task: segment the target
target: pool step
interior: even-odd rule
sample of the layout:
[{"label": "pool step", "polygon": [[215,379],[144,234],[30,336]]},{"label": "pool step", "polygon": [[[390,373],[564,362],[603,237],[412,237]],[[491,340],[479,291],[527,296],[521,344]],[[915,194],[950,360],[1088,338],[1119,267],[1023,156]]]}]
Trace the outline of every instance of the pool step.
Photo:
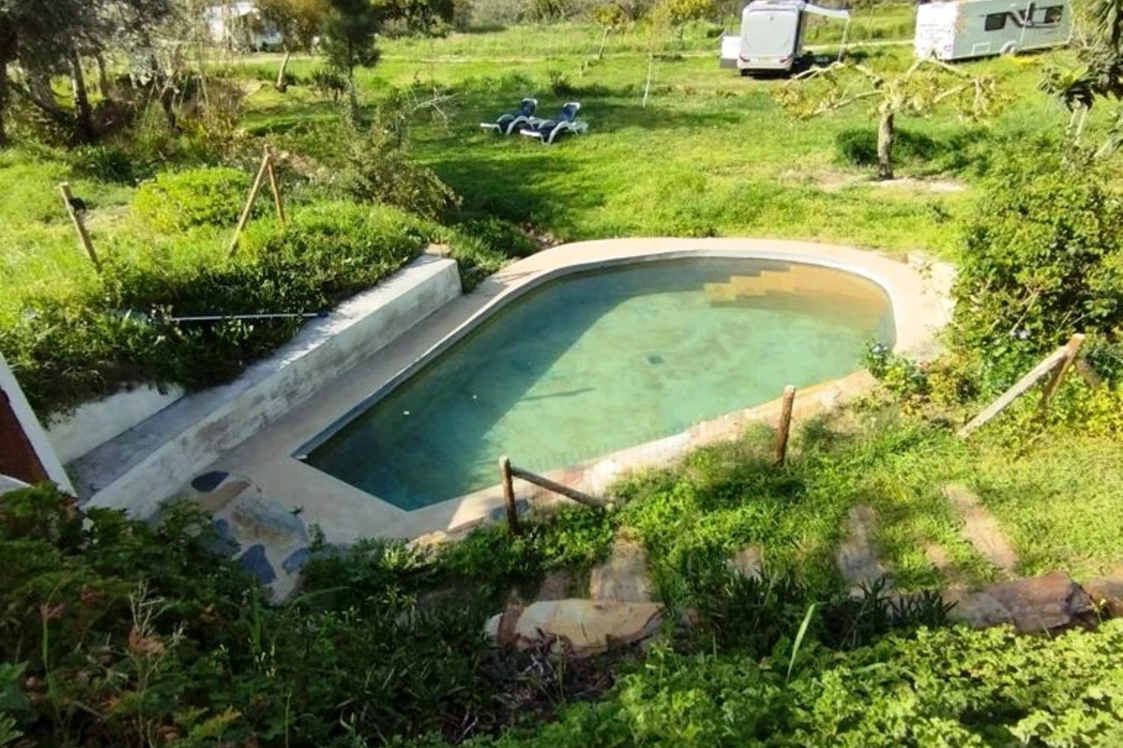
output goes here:
[{"label": "pool step", "polygon": [[829,268],[798,263],[784,270],[766,270],[757,275],[742,276],[734,275],[725,283],[708,283],[704,285],[704,292],[709,301],[716,304],[735,303],[741,300],[773,294],[810,294],[819,298],[826,297],[836,300],[841,297],[848,301],[872,312],[880,311],[884,302],[873,291],[871,282],[859,276]]}]

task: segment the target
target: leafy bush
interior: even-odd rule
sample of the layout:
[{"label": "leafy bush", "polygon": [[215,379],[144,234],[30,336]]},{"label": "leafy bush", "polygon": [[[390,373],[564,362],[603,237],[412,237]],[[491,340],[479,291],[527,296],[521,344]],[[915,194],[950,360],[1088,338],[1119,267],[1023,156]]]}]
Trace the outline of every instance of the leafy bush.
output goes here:
[{"label": "leafy bush", "polygon": [[410,159],[398,140],[389,131],[375,127],[364,133],[355,133],[349,144],[345,162],[337,179],[342,189],[357,200],[375,202],[398,207],[431,218],[437,218],[458,201],[456,195],[434,172]]},{"label": "leafy bush", "polygon": [[347,81],[344,75],[334,69],[326,67],[320,67],[313,71],[310,78],[311,84],[318,95],[333,102],[338,103],[347,91]]},{"label": "leafy bush", "polygon": [[1038,359],[1078,331],[1091,335],[1105,373],[1117,378],[1123,369],[1112,361],[1120,361],[1117,333],[1123,323],[1123,198],[1097,164],[1079,157],[1067,159],[1045,150],[1015,155],[996,168],[967,231],[955,292],[956,305],[950,341],[966,358],[983,392],[993,392],[1010,385]]},{"label": "leafy bush", "polygon": [[70,156],[75,171],[81,175],[104,181],[131,184],[136,178],[132,157],[124,148],[108,145],[88,145],[74,149]]},{"label": "leafy bush", "polygon": [[185,230],[197,226],[233,226],[237,219],[250,184],[249,176],[240,171],[225,166],[160,173],[154,180],[143,183],[137,191],[132,210],[154,230],[169,233]]},{"label": "leafy bush", "polygon": [[654,652],[645,667],[623,677],[606,699],[568,707],[559,722],[475,744],[485,746],[562,748],[567,746],[602,745],[797,746],[820,745],[898,746],[973,745],[1109,746],[1123,742],[1123,669],[1113,655],[1123,644],[1123,622],[1111,621],[1095,635],[1076,630],[1056,638],[1019,637],[1007,628],[976,631],[963,628],[922,631],[913,637],[891,636],[874,645],[841,655],[806,647],[794,658],[790,646],[765,662],[749,656],[677,655],[664,649]]},{"label": "leafy bush", "polygon": [[[31,296],[22,316],[9,325],[0,327],[0,350],[15,368],[32,405],[43,415],[64,411],[84,401],[103,397],[135,382],[178,383],[194,389],[233,379],[248,365],[287,341],[301,328],[302,319],[247,322],[235,320],[201,323],[171,323],[169,316],[322,311],[377,282],[415,257],[440,230],[396,210],[330,202],[295,211],[286,227],[252,226],[237,257],[228,259],[222,247],[226,236],[192,232],[157,243],[155,251],[147,239],[134,261],[127,245],[105,255],[103,272],[91,286],[64,294],[48,290]],[[190,245],[198,261],[181,262],[179,244]]]}]

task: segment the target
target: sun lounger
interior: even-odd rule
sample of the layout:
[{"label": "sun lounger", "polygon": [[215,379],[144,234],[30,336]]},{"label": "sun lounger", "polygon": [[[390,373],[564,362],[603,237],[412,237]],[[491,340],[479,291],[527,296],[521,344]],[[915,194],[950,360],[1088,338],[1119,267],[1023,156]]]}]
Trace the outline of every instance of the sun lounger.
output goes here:
[{"label": "sun lounger", "polygon": [[545,145],[553,144],[562,134],[582,134],[587,131],[587,123],[577,121],[576,117],[581,105],[576,102],[571,102],[564,105],[557,120],[540,120],[536,123],[521,128],[521,135],[537,138]]},{"label": "sun lounger", "polygon": [[502,135],[509,135],[518,131],[522,127],[535,124],[542,120],[532,117],[538,102],[532,98],[523,98],[518,112],[502,114],[494,123],[481,123],[481,129],[494,131]]}]

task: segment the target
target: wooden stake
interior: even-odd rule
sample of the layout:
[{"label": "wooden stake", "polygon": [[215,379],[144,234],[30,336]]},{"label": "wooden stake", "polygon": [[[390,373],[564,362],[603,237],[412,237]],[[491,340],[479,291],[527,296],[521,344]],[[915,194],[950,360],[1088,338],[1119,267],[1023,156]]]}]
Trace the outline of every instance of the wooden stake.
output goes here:
[{"label": "wooden stake", "polygon": [[1039,406],[1039,415],[1043,416],[1052,398],[1058,389],[1068,371],[1075,361],[1086,336],[1082,334],[1074,334],[1064,347],[1065,355],[1062,361],[1056,367],[1043,393]]},{"label": "wooden stake", "polygon": [[782,407],[774,453],[774,466],[782,466],[785,462],[796,390],[794,386],[789,385],[784,388]]},{"label": "wooden stake", "polygon": [[274,160],[272,155],[267,146],[266,151],[268,163],[268,176],[278,218],[279,222],[283,225],[286,219],[283,202],[274,168]]},{"label": "wooden stake", "polygon": [[1101,378],[1087,361],[1083,357],[1079,356],[1075,360],[1074,365],[1077,371],[1085,380],[1091,389],[1095,390],[1103,383]]},{"label": "wooden stake", "polygon": [[100,261],[82,218],[74,206],[74,199],[69,184],[64,182],[58,185],[65,206],[83,248],[97,271],[100,272],[101,268]]},{"label": "wooden stake", "polygon": [[1062,346],[1043,360],[1032,370],[1000,396],[978,415],[957,432],[957,436],[962,438],[967,436],[993,418],[1033,386],[1039,380],[1054,370],[1067,356],[1067,346]]},{"label": "wooden stake", "polygon": [[233,257],[237,250],[240,236],[249,220],[254,202],[260,189],[271,159],[268,151],[266,151],[242,211],[229,247],[229,256]]},{"label": "wooden stake", "polygon": [[510,461],[505,455],[499,459],[499,467],[508,523],[512,534],[517,536],[521,533],[513,487],[512,472]]}]

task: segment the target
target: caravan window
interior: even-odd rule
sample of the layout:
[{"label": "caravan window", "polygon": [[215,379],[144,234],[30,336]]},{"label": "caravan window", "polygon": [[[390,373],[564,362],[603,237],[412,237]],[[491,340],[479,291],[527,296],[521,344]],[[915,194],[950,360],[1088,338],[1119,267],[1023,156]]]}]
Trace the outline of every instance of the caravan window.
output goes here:
[{"label": "caravan window", "polygon": [[993,31],[1002,30],[1006,26],[1007,13],[1003,12],[1004,13],[998,13],[988,14],[985,18],[985,22],[984,27],[986,31]]},{"label": "caravan window", "polygon": [[1056,24],[1060,22],[1063,14],[1063,6],[1057,5],[1044,8],[1043,24]]}]

